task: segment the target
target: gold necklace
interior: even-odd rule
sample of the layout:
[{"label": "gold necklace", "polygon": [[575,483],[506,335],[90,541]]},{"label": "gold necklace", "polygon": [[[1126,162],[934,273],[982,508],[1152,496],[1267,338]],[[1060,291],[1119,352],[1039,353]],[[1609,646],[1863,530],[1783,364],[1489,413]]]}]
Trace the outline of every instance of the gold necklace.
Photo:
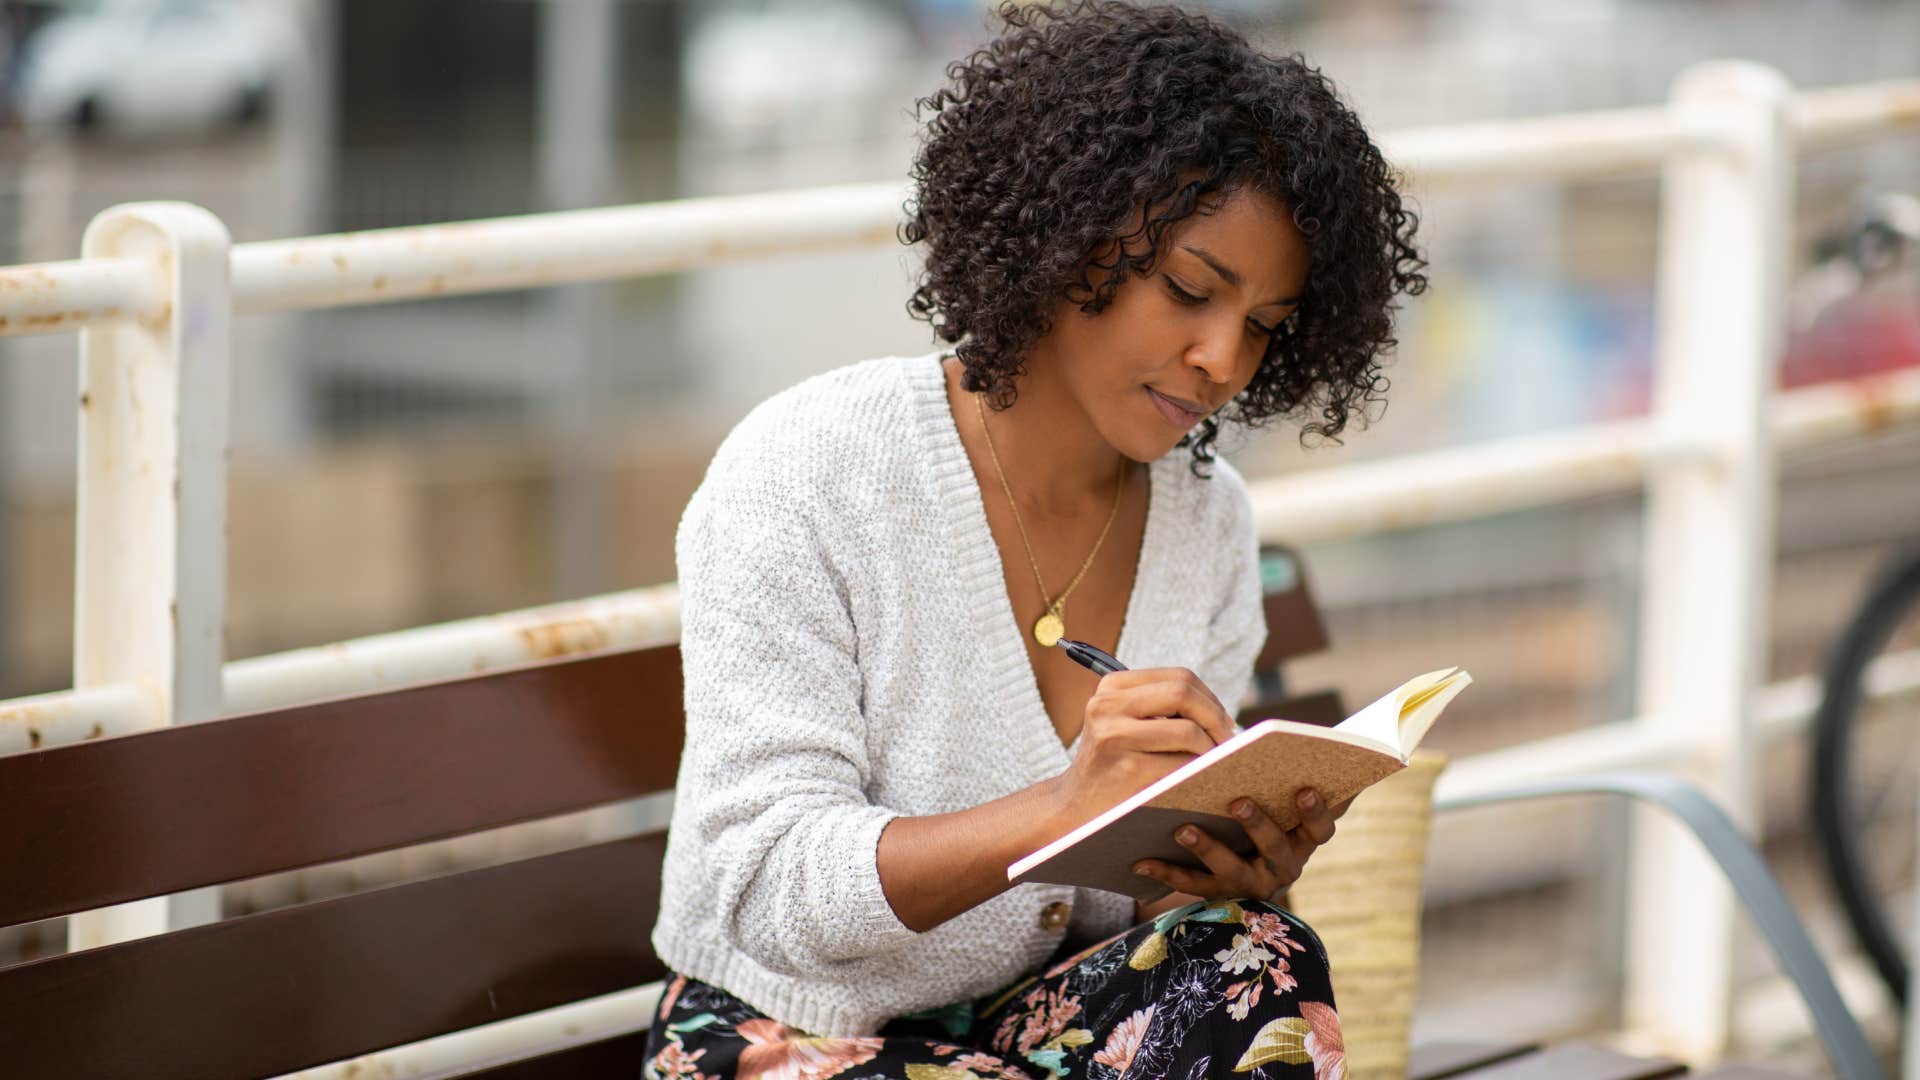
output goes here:
[{"label": "gold necklace", "polygon": [[1125,474],[1124,456],[1117,471],[1114,500],[1107,520],[1095,544],[1077,574],[1057,599],[1049,598],[1019,512],[986,423],[986,415],[982,395],[976,394],[975,398],[981,424],[1000,483],[1012,509],[1016,524],[1046,610],[1033,624],[1032,631],[1035,640],[1043,647],[1053,647],[1065,634],[1064,611],[1067,598],[1088,572],[1117,515]]}]

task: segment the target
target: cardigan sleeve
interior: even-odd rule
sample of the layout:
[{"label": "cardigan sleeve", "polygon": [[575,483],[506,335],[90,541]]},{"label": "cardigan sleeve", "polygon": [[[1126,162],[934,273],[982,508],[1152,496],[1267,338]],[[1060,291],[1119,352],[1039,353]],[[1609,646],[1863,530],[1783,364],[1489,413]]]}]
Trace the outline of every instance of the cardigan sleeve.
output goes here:
[{"label": "cardigan sleeve", "polygon": [[855,634],[844,583],[821,536],[832,526],[819,484],[795,476],[797,458],[764,438],[724,447],[686,509],[675,540],[681,598],[686,740],[677,797],[698,841],[706,884],[729,944],[772,972],[816,975],[831,965],[885,952],[917,934],[898,919],[883,893],[877,867],[878,836],[895,814],[868,801],[870,766]]},{"label": "cardigan sleeve", "polygon": [[1232,715],[1246,702],[1253,683],[1253,664],[1267,634],[1259,569],[1258,538],[1244,481],[1231,465],[1218,459],[1214,483],[1221,485],[1222,548],[1227,554],[1227,569],[1207,633],[1207,653],[1204,669],[1197,672]]}]

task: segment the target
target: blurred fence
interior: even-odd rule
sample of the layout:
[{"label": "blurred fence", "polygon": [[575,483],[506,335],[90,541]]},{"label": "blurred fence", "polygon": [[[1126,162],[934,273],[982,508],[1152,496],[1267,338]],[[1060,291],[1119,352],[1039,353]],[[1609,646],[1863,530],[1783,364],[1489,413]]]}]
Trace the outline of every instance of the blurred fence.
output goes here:
[{"label": "blurred fence", "polygon": [[[1645,418],[1256,482],[1252,496],[1263,537],[1300,544],[1400,530],[1607,495],[1645,493],[1644,555],[1638,588],[1637,689],[1626,719],[1464,756],[1443,780],[1443,795],[1469,795],[1485,786],[1628,765],[1680,771],[1706,786],[1745,824],[1756,823],[1755,758],[1762,745],[1800,730],[1816,689],[1805,681],[1763,686],[1779,463],[1782,456],[1920,420],[1920,371],[1776,395],[1795,157],[1800,152],[1920,123],[1920,80],[1795,94],[1770,68],[1729,61],[1689,69],[1666,106],[1402,132],[1382,139],[1389,157],[1430,190],[1506,179],[1565,180],[1659,172],[1664,175],[1653,411]],[[103,212],[87,231],[81,260],[0,269],[0,335],[79,332],[82,376],[74,690],[0,704],[0,753],[186,722],[596,648],[671,641],[678,632],[677,597],[669,586],[239,661],[224,661],[227,398],[234,313],[341,307],[670,272],[732,260],[892,243],[904,186],[890,183],[654,204],[234,245],[218,218],[184,203],[131,204]],[[1631,855],[1623,1011],[1628,1024],[1685,1057],[1711,1057],[1724,1041],[1734,978],[1732,901],[1708,864],[1673,833],[1636,827]],[[214,890],[73,917],[68,945],[83,948],[219,916]],[[1913,672],[1886,691],[1920,689]]]}]

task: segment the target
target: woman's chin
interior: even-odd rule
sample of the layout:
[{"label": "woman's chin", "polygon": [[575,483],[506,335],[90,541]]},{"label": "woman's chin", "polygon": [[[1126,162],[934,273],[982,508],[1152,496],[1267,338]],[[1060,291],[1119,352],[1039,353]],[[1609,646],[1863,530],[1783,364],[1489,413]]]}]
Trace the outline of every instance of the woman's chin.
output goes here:
[{"label": "woman's chin", "polygon": [[1165,456],[1176,448],[1184,434],[1166,435],[1163,424],[1161,429],[1145,433],[1136,432],[1127,442],[1114,444],[1115,448],[1126,458],[1136,463],[1149,464]]}]

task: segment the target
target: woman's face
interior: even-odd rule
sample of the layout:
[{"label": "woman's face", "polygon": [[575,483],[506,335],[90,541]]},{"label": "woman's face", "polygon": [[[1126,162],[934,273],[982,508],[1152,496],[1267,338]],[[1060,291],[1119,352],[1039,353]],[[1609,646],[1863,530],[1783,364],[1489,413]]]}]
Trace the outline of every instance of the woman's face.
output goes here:
[{"label": "woman's face", "polygon": [[1214,196],[1213,212],[1194,214],[1167,231],[1165,256],[1147,277],[1131,277],[1118,288],[1111,304],[1096,316],[1085,315],[1071,301],[1062,303],[1044,347],[1067,389],[1108,444],[1135,461],[1152,461],[1165,455],[1205,416],[1225,405],[1251,383],[1274,329],[1292,312],[1305,285],[1310,263],[1309,247],[1282,203],[1254,191],[1236,190]]}]

